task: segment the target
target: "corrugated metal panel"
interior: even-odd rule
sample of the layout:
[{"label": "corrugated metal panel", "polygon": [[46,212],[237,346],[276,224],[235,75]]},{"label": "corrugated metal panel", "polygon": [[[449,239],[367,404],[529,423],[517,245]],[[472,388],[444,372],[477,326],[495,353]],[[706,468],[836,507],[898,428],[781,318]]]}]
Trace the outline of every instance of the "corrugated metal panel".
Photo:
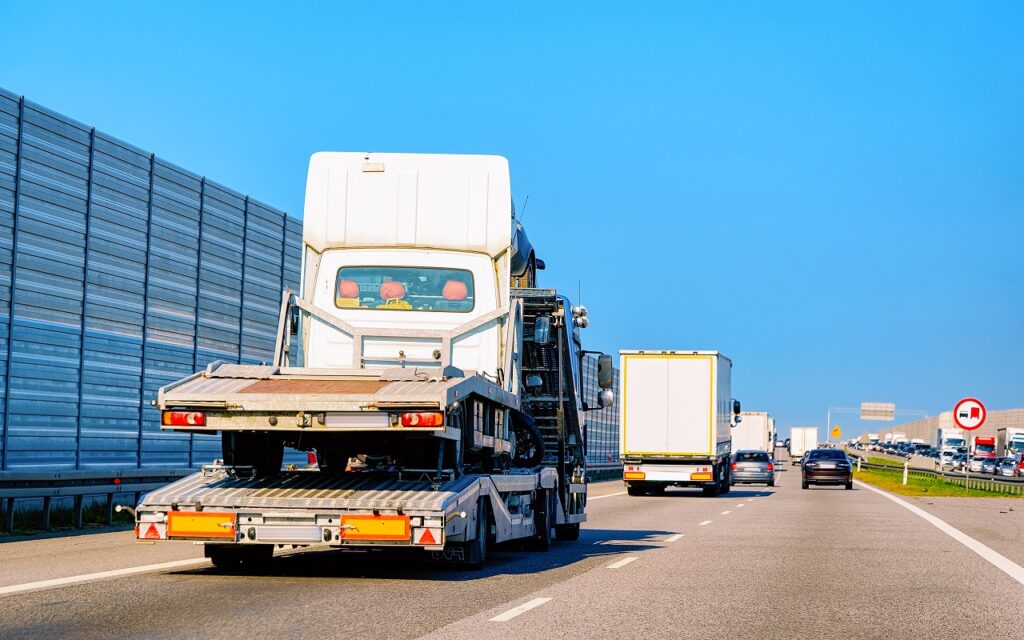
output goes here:
[{"label": "corrugated metal panel", "polygon": [[214,359],[257,362],[271,357],[281,285],[297,280],[302,224],[279,211],[156,158],[151,154],[0,89],[0,408],[0,453],[4,469],[196,466],[220,455],[217,437],[160,432],[157,412],[148,405],[157,388],[201,368]]}]

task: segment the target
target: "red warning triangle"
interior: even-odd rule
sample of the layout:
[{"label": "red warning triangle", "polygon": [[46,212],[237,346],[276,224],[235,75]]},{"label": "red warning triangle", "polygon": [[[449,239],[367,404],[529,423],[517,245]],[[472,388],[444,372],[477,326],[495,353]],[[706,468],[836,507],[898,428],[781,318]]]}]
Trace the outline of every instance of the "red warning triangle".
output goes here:
[{"label": "red warning triangle", "polygon": [[433,545],[438,543],[433,536],[430,529],[425,529],[419,540],[419,544],[429,544]]},{"label": "red warning triangle", "polygon": [[143,539],[154,539],[159,540],[160,536],[159,532],[154,524],[150,524]]}]

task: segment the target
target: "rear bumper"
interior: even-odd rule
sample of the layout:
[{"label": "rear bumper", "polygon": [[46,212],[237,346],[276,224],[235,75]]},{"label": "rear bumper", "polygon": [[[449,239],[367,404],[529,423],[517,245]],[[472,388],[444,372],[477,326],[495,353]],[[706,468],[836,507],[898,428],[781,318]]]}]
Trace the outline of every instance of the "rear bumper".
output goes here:
[{"label": "rear bumper", "polygon": [[805,470],[803,474],[803,480],[810,484],[845,484],[852,481],[852,470]]},{"label": "rear bumper", "polygon": [[774,478],[774,472],[768,471],[742,471],[738,470],[732,472],[732,483],[764,483],[771,482]]},{"label": "rear bumper", "polygon": [[716,465],[709,462],[698,464],[643,464],[629,463],[625,464],[623,478],[627,486],[672,486],[693,487],[714,486],[716,479]]}]

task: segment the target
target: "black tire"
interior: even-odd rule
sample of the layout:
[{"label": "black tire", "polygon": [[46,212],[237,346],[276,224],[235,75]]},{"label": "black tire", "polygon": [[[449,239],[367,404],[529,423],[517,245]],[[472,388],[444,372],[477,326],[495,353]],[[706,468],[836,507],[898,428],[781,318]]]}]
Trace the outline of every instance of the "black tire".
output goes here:
[{"label": "black tire", "polygon": [[846,491],[847,490],[851,490],[853,489],[853,485],[852,480],[848,482],[847,482],[845,486]]},{"label": "black tire", "polygon": [[535,423],[529,422],[524,419],[514,417],[511,422],[515,437],[515,450],[512,456],[512,465],[521,468],[530,468],[541,464],[545,451],[543,436]]},{"label": "black tire", "polygon": [[666,485],[653,485],[647,489],[647,494],[654,496],[660,496],[665,494],[666,489]]},{"label": "black tire", "polygon": [[627,486],[627,494],[630,496],[641,496],[647,494],[644,490],[639,487],[635,486]]},{"label": "black tire", "polygon": [[557,541],[575,541],[579,539],[580,535],[580,523],[574,523],[572,524],[558,525],[555,529]]},{"label": "black tire", "polygon": [[724,470],[722,477],[722,484],[720,490],[720,495],[725,495],[729,493],[731,488],[731,474],[728,470]]},{"label": "black tire", "polygon": [[721,487],[720,483],[716,482],[713,486],[704,486],[702,489],[703,495],[706,497],[718,497],[721,491]]},{"label": "black tire", "polygon": [[476,532],[476,539],[467,543],[465,556],[466,564],[471,570],[481,570],[486,564],[489,544],[490,528],[489,506],[486,499],[482,498],[478,503],[478,514]]},{"label": "black tire", "polygon": [[803,480],[802,483],[802,489],[808,489],[809,487],[809,483],[805,480]]},{"label": "black tire", "polygon": [[768,488],[769,487],[773,487],[775,486],[775,482],[776,481],[772,480],[767,483]]},{"label": "black tire", "polygon": [[351,457],[348,451],[341,449],[326,447],[316,451],[319,470],[326,473],[343,473],[347,467],[349,460]]},{"label": "black tire", "polygon": [[547,490],[541,489],[536,492],[536,502],[534,510],[534,519],[535,527],[537,532],[528,545],[530,549],[535,551],[546,552],[550,550],[552,538],[551,535],[552,523],[551,492]]}]

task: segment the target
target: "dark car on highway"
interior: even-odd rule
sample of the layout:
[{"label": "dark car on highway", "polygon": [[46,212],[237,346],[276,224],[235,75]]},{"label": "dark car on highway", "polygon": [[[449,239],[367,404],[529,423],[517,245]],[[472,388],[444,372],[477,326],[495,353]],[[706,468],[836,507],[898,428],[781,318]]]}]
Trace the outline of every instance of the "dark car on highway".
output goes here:
[{"label": "dark car on highway", "polygon": [[814,449],[806,453],[801,465],[802,477],[802,489],[808,489],[810,484],[843,484],[848,491],[853,487],[852,466],[844,451],[835,449]]}]

